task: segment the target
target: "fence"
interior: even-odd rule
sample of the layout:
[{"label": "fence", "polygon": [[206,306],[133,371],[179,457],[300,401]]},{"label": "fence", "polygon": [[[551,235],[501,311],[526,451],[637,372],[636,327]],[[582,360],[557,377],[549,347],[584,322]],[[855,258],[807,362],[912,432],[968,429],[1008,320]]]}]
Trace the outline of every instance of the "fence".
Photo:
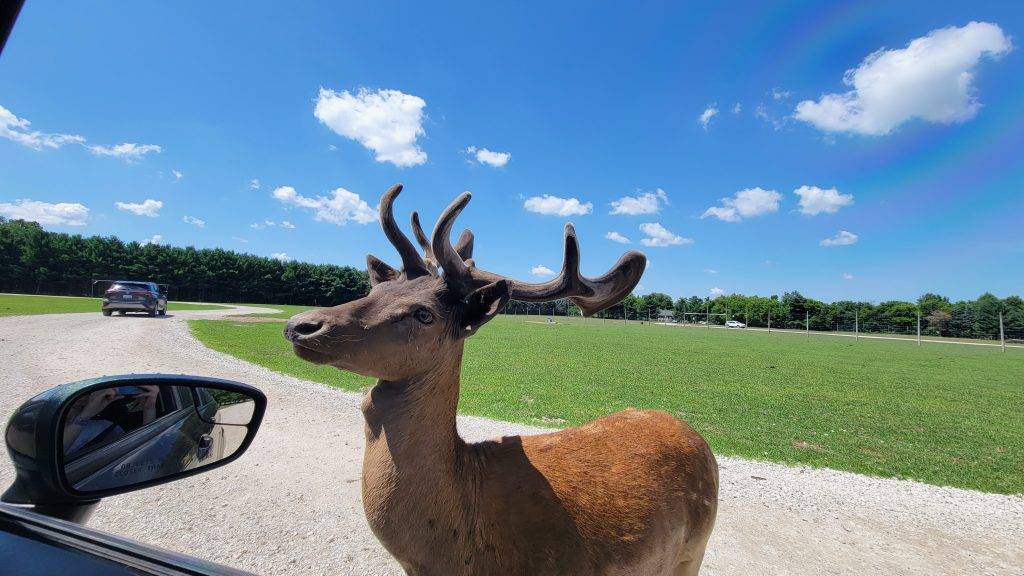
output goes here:
[{"label": "fence", "polygon": [[[1016,309],[1005,313],[1001,310],[982,309],[978,306],[963,306],[958,303],[959,308],[950,313],[925,316],[918,314],[883,315],[874,309],[863,315],[859,310],[802,311],[798,313],[768,310],[756,315],[746,311],[735,312],[726,308],[724,312],[717,312],[718,308],[706,306],[699,312],[674,312],[669,317],[666,310],[657,311],[646,309],[634,309],[620,303],[599,314],[598,319],[655,324],[689,325],[710,328],[725,328],[728,321],[740,321],[746,328],[771,332],[801,333],[807,335],[829,335],[855,338],[883,338],[906,339],[921,344],[933,342],[996,345],[1004,347],[1024,347],[1024,320]],[[542,303],[534,303],[511,300],[504,311],[505,315],[529,317],[561,317],[581,316],[580,310],[567,300]]]}]

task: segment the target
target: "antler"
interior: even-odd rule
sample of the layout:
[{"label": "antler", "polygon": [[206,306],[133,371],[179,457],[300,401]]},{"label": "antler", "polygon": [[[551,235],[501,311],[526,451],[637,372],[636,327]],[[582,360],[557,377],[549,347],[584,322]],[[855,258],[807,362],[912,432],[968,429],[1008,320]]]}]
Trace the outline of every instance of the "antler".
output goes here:
[{"label": "antler", "polygon": [[390,241],[399,253],[402,259],[405,276],[410,279],[420,276],[427,275],[431,273],[423,259],[419,255],[416,249],[395,222],[392,207],[395,198],[399,195],[403,188],[402,184],[396,184],[387,190],[381,200],[379,211],[383,230]]},{"label": "antler", "polygon": [[[418,213],[414,211],[411,218],[414,235],[424,251],[425,258],[429,267],[432,263],[436,268],[436,262],[431,244],[424,233],[419,220]],[[471,230],[467,229],[463,231],[455,245],[455,250],[467,263],[471,262],[472,252],[474,245],[474,237]]]},{"label": "antler", "polygon": [[[444,270],[444,278],[448,284],[465,293],[484,285],[504,279],[509,282],[512,298],[525,301],[540,302],[568,298],[581,308],[585,315],[590,316],[618,302],[635,288],[646,266],[646,257],[641,253],[632,250],[623,255],[612,269],[600,277],[592,279],[582,276],[579,271],[579,246],[573,226],[567,223],[565,227],[565,248],[563,266],[559,276],[547,282],[535,284],[522,282],[476,268],[471,261],[464,261],[465,256],[450,244],[450,232],[455,219],[468,203],[471,197],[470,193],[464,192],[451,203],[441,215],[435,227],[430,246],[431,251],[437,262]],[[468,242],[462,243],[467,236],[465,231],[459,241],[460,246],[472,248],[472,234],[468,234]]]}]

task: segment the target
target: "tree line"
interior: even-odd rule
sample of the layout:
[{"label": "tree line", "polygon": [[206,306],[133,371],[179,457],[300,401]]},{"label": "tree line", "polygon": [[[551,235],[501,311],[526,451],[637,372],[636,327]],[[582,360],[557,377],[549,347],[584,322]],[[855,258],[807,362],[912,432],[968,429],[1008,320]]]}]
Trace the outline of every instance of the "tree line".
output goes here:
[{"label": "tree line", "polygon": [[[720,295],[713,298],[695,296],[675,298],[665,293],[650,293],[642,296],[631,294],[619,304],[598,314],[600,318],[643,320],[666,320],[723,325],[727,320],[738,320],[749,326],[804,330],[853,332],[915,334],[920,312],[922,335],[988,339],[999,338],[999,316],[1003,315],[1003,328],[1007,339],[1024,339],[1024,299],[1016,295],[1001,299],[987,292],[974,300],[954,302],[941,295],[929,293],[912,302],[894,300],[877,303],[858,301],[839,301],[829,303],[806,297],[794,290],[779,296]],[[507,311],[517,314],[579,315],[579,310],[566,299],[558,302],[544,304],[513,302]]]},{"label": "tree line", "polygon": [[369,291],[366,272],[349,266],[289,262],[226,250],[125,242],[113,236],[84,236],[45,231],[38,223],[0,218],[0,291],[60,295],[92,295],[101,293],[107,285],[93,283],[94,279],[145,280],[169,284],[168,296],[171,300],[252,303],[295,304],[329,306],[359,298]]},{"label": "tree line", "polygon": [[[115,237],[75,235],[45,231],[38,223],[0,218],[0,291],[68,295],[93,295],[106,286],[93,284],[94,279],[136,279],[170,284],[168,296],[173,300],[330,306],[356,299],[368,293],[369,285],[365,271],[348,266],[289,262],[226,250],[125,242]],[[680,322],[708,321],[717,325],[734,318],[750,326],[801,329],[850,331],[915,333],[920,312],[923,334],[967,338],[998,338],[1000,312],[1007,338],[1024,338],[1024,301],[1018,295],[1000,299],[988,292],[971,301],[955,301],[929,292],[913,302],[888,301],[877,304],[859,301],[825,302],[808,298],[795,291],[773,296],[722,295],[712,298],[695,296],[675,298],[665,293],[633,294],[597,316],[611,319],[655,320],[661,314]],[[567,300],[550,303],[510,302],[506,314],[579,315],[580,311]]]}]

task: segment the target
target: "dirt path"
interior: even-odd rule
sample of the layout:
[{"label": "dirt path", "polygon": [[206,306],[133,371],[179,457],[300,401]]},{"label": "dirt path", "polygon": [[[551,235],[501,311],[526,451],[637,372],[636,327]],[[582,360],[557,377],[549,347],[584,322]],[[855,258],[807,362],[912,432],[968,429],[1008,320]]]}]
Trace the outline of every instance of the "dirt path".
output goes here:
[{"label": "dirt path", "polygon": [[[188,335],[185,319],[254,311],[253,310],[181,311],[165,318],[105,318],[95,313],[0,318],[0,418],[4,423],[21,401],[53,385],[99,375],[138,372],[192,373],[244,381],[264,389],[270,402],[263,426],[250,450],[235,463],[196,477],[103,501],[90,523],[94,527],[263,574],[402,574],[395,563],[380,547],[366,525],[361,506],[359,480],[363,442],[358,396],[282,375],[206,349]],[[825,470],[814,470],[720,457],[722,486],[718,521],[702,574],[1024,574],[1024,497],[1000,496]],[[477,418],[460,418],[460,431],[470,440],[539,430]],[[0,489],[11,482],[12,472],[8,459],[0,457]]]}]

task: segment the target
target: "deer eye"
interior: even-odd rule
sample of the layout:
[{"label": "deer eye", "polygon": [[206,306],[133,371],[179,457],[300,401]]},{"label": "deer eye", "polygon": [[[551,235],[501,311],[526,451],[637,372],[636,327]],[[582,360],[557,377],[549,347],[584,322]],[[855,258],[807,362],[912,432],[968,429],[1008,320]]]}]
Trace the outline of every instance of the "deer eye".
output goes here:
[{"label": "deer eye", "polygon": [[414,318],[420,322],[424,324],[429,324],[433,322],[434,318],[434,314],[425,308],[418,308],[413,314]]}]

